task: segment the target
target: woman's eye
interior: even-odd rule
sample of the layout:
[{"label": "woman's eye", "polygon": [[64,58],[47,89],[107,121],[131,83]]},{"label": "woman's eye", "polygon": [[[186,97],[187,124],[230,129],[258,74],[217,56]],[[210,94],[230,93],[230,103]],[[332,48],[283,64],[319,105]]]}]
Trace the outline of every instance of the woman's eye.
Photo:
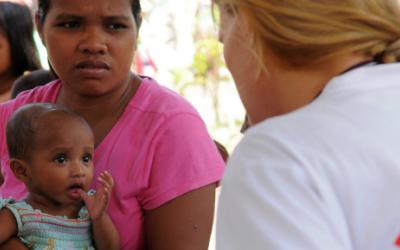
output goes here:
[{"label": "woman's eye", "polygon": [[79,22],[71,21],[69,22],[63,22],[59,24],[58,25],[58,26],[68,29],[75,29],[80,27],[80,23]]},{"label": "woman's eye", "polygon": [[108,28],[113,30],[117,30],[126,28],[127,26],[125,24],[117,23],[112,23],[108,25]]},{"label": "woman's eye", "polygon": [[88,163],[91,162],[92,158],[92,156],[90,155],[86,155],[84,156],[83,156],[82,160],[84,163]]},{"label": "woman's eye", "polygon": [[225,12],[230,15],[234,15],[235,11],[235,8],[230,4],[223,4],[223,6],[222,7]]},{"label": "woman's eye", "polygon": [[63,164],[66,163],[67,159],[66,155],[62,154],[58,155],[57,155],[54,160],[55,162],[59,164]]}]

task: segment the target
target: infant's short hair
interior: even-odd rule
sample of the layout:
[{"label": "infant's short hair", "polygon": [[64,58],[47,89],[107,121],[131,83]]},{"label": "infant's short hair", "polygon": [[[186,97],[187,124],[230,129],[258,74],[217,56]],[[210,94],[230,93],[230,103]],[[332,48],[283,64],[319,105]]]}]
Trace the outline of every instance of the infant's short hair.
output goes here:
[{"label": "infant's short hair", "polygon": [[6,138],[9,156],[9,158],[25,159],[29,159],[29,154],[32,149],[35,137],[34,137],[37,127],[38,122],[43,115],[47,113],[54,112],[60,112],[71,115],[71,116],[75,116],[81,119],[86,123],[83,118],[76,114],[71,111],[64,106],[59,104],[47,103],[31,103],[33,104],[28,104],[21,107],[14,112],[7,124],[6,133]]}]

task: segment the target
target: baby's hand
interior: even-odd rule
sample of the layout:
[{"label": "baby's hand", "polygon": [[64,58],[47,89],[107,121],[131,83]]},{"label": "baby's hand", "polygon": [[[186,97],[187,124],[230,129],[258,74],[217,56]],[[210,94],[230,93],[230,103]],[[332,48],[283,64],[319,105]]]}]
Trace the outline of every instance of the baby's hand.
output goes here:
[{"label": "baby's hand", "polygon": [[98,180],[101,184],[101,186],[94,195],[89,195],[85,192],[81,190],[81,196],[88,210],[91,221],[95,221],[101,218],[104,214],[108,205],[114,183],[113,179],[110,173],[104,171],[99,176]]}]

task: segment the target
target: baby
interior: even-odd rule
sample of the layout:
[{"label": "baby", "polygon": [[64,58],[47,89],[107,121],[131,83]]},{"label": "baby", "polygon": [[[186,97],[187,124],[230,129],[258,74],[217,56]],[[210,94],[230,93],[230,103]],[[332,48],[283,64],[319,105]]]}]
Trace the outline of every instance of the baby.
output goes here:
[{"label": "baby", "polygon": [[9,152],[10,166],[15,176],[25,184],[29,193],[24,201],[15,201],[11,199],[0,199],[0,245],[12,237],[18,237],[30,249],[95,249],[119,249],[119,236],[106,210],[113,186],[113,177],[107,172],[102,172],[98,179],[101,187],[95,192],[87,192],[92,181],[93,173],[94,136],[89,126],[84,119],[60,105],[45,103],[36,103],[21,107],[14,113],[7,125],[7,143]]}]

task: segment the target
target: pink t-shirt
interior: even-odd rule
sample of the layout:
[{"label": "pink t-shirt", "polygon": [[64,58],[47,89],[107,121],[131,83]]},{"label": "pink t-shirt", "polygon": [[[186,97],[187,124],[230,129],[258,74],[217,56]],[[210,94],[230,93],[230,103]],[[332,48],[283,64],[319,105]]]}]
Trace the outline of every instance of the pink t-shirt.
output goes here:
[{"label": "pink t-shirt", "polygon": [[[156,208],[170,200],[197,188],[219,181],[223,175],[224,164],[213,142],[208,134],[204,123],[191,105],[177,94],[159,85],[153,80],[145,78],[142,82],[136,94],[129,103],[121,117],[108,134],[95,150],[95,181],[100,172],[107,170],[112,174],[115,180],[115,186],[108,211],[120,234],[122,246],[124,250],[144,249],[144,211]],[[13,111],[24,104],[35,102],[55,102],[62,84],[59,80],[49,84],[21,94],[13,101],[0,105],[0,147],[2,172],[5,178],[4,183],[0,188],[0,196],[21,199],[26,195],[26,190],[24,185],[14,177],[9,167],[5,136],[5,129],[6,123]]]}]

